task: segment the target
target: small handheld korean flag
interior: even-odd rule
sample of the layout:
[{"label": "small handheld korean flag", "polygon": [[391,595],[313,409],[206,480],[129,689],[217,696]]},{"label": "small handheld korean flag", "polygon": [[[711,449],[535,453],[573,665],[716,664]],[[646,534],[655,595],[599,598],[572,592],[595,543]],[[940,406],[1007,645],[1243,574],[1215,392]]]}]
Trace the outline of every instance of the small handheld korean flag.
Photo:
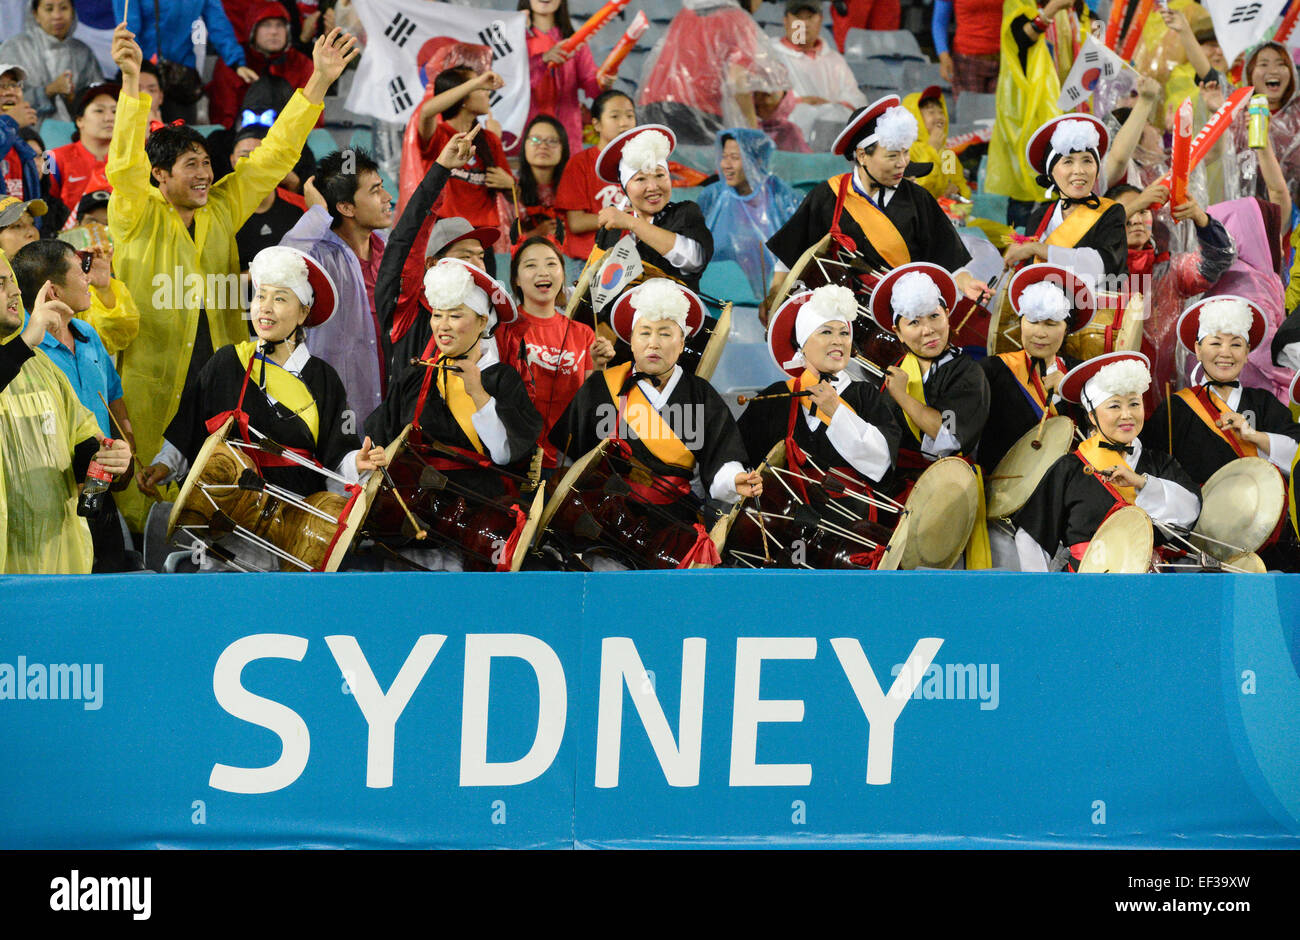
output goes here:
[{"label": "small handheld korean flag", "polygon": [[1127,66],[1117,54],[1088,35],[1068,75],[1062,84],[1057,106],[1064,111],[1074,110],[1092,97],[1100,83],[1109,82],[1119,77]]},{"label": "small handheld korean flag", "polygon": [[600,313],[631,284],[643,275],[643,266],[636,247],[635,238],[629,233],[621,238],[605,256],[592,286],[593,309]]},{"label": "small handheld korean flag", "polygon": [[1228,62],[1233,63],[1239,54],[1262,40],[1271,33],[1287,0],[1217,0],[1217,2],[1205,4],[1211,16],[1216,37]]}]

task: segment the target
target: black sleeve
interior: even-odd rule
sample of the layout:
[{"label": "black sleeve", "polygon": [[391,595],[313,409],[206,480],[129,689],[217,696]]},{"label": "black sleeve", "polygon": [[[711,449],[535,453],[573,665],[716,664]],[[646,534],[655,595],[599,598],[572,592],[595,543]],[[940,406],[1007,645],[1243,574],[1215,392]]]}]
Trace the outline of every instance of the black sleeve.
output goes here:
[{"label": "black sleeve", "polygon": [[1066,454],[1058,459],[1042,478],[1024,506],[1011,517],[1012,524],[1018,529],[1023,529],[1051,558],[1065,538],[1068,517],[1067,490],[1075,467],[1079,465],[1078,458],[1072,454]]},{"label": "black sleeve", "polygon": [[682,236],[696,241],[701,245],[704,259],[704,268],[708,265],[714,253],[713,236],[698,205],[691,200],[677,204],[681,208],[673,222],[673,231]]},{"label": "black sleeve", "polygon": [[1171,406],[1171,399],[1164,399],[1157,407],[1151,416],[1147,418],[1139,435],[1144,451],[1150,449],[1168,452],[1170,448],[1170,423],[1169,410]]},{"label": "black sleeve", "polygon": [[1126,228],[1126,215],[1124,207],[1119,204],[1114,204],[1106,209],[1100,218],[1078,243],[1077,247],[1088,247],[1098,251],[1103,261],[1104,269],[1107,275],[1122,275],[1128,272],[1128,254]]},{"label": "black sleeve", "polygon": [[889,447],[890,461],[890,472],[897,467],[899,450],[902,434],[901,428],[886,400],[888,394],[876,393],[873,389],[866,392],[873,400],[869,408],[857,409],[859,416],[877,429],[885,439]]},{"label": "black sleeve", "polygon": [[1147,448],[1144,442],[1141,456],[1138,461],[1137,472],[1150,474],[1160,479],[1180,486],[1199,499],[1201,494],[1201,488],[1176,459],[1161,449]]},{"label": "black sleeve", "polygon": [[961,445],[963,455],[975,453],[982,430],[988,418],[991,396],[989,385],[982,369],[968,357],[960,356],[952,365],[952,376],[945,379],[942,387],[936,390],[934,402],[927,399],[927,404],[944,415],[951,411],[954,421],[953,432]]},{"label": "black sleeve", "polygon": [[724,464],[733,461],[746,465],[748,456],[735,420],[721,397],[706,380],[696,379],[703,405],[705,425],[704,446],[697,455],[701,482],[707,494],[717,473]]},{"label": "black sleeve", "polygon": [[16,337],[11,341],[0,346],[0,392],[19,374],[24,363],[34,356],[34,352],[20,337]]},{"label": "black sleeve", "polygon": [[[789,399],[771,399],[749,402],[736,423],[751,466],[758,466],[776,443],[783,439],[788,423]],[[758,395],[778,394],[788,390],[784,382],[776,382],[763,389]]]},{"label": "black sleeve", "polygon": [[381,323],[385,336],[391,329],[395,305],[400,297],[402,273],[407,259],[421,227],[450,177],[450,170],[435,162],[410,198],[389,236],[376,278],[375,291],[375,308],[381,319]]},{"label": "black sleeve", "polygon": [[972,256],[961,240],[952,222],[943,212],[934,196],[922,187],[908,183],[913,187],[920,229],[918,234],[924,233],[927,250],[925,259],[913,258],[913,260],[926,260],[939,265],[949,271],[956,271],[970,262]]},{"label": "black sleeve", "polygon": [[1285,347],[1294,343],[1300,343],[1300,305],[1290,313],[1278,329],[1271,343],[1272,364],[1287,368],[1278,362],[1278,358]]},{"label": "black sleeve", "polygon": [[601,438],[597,433],[597,408],[602,401],[611,402],[603,371],[594,371],[585,381],[553,427],[549,439],[559,452],[575,461],[592,449]]},{"label": "black sleeve", "polygon": [[816,185],[807,195],[791,217],[778,231],[767,240],[767,246],[787,268],[792,268],[807,249],[819,241],[829,230],[830,215],[826,213],[828,205],[832,213],[836,195],[828,183],[824,182]]},{"label": "black sleeve", "polygon": [[317,400],[318,420],[318,433],[316,456],[322,465],[330,469],[335,468],[349,452],[359,449],[361,444],[356,433],[344,429],[356,426],[357,422],[349,413],[345,389],[335,370],[325,361],[314,357],[309,363],[314,365],[313,371],[319,370],[308,384]]},{"label": "black sleeve", "polygon": [[495,401],[496,414],[506,429],[509,458],[507,462],[512,464],[529,456],[536,447],[543,428],[544,422],[528,395],[526,387],[514,368],[503,363],[498,363],[484,371],[482,376],[484,389]]},{"label": "black sleeve", "polygon": [[1259,431],[1281,435],[1300,442],[1300,425],[1292,418],[1290,409],[1265,389],[1257,389],[1249,402],[1243,400],[1242,407],[1250,407],[1255,411],[1254,426]]},{"label": "black sleeve", "polygon": [[164,439],[172,444],[192,464],[209,435],[205,422],[216,413],[211,404],[208,390],[221,380],[222,369],[240,369],[234,346],[226,346],[216,351],[196,374],[192,374],[183,391],[176,413],[164,432]]},{"label": "black sleeve", "polygon": [[79,442],[74,449],[72,465],[75,480],[80,484],[85,482],[88,468],[91,461],[100,448],[100,444],[97,438],[91,437]]},{"label": "black sleeve", "polygon": [[1027,60],[1029,52],[1036,40],[1030,40],[1025,33],[1025,27],[1031,24],[1031,18],[1022,14],[1013,19],[1010,27],[1012,37],[1016,44],[1018,52],[1018,58],[1022,74],[1027,71]]}]

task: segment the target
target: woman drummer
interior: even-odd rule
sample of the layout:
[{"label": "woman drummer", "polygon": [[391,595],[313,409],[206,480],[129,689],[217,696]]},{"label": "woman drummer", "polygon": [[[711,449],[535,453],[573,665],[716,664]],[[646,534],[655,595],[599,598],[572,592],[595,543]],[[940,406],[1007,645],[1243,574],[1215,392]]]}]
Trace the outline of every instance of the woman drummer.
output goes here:
[{"label": "woman drummer", "polygon": [[[150,466],[141,469],[137,481],[142,492],[159,499],[158,486],[185,474],[207,438],[233,416],[238,433],[246,443],[257,443],[250,429],[343,477],[348,483],[357,484],[361,474],[387,465],[384,448],[357,440],[344,417],[349,414],[344,387],[335,370],[325,361],[312,356],[303,337],[305,329],[323,324],[335,311],[337,292],[329,275],[314,259],[292,248],[273,246],[258,252],[248,267],[255,290],[249,317],[257,339],[223,347],[214,354],[184,390],[177,412],[165,431],[163,447]],[[305,496],[327,488],[321,474],[288,458],[259,450],[247,450],[269,483]]]},{"label": "woman drummer", "polygon": [[1127,274],[1126,212],[1122,205],[1096,195],[1100,166],[1110,139],[1103,122],[1090,115],[1071,113],[1046,121],[1033,135],[1027,148],[1027,162],[1039,174],[1038,181],[1047,191],[1048,200],[1035,207],[1027,218],[1024,233],[1030,240],[1012,244],[1003,255],[1008,266],[1045,261],[1071,270],[1095,292],[1109,278]]},{"label": "woman drummer", "polygon": [[844,156],[855,166],[853,172],[838,175],[814,187],[788,222],[766,243],[778,260],[771,290],[777,290],[803,254],[830,232],[835,245],[857,254],[868,269],[892,269],[913,261],[928,261],[956,273],[956,285],[965,296],[977,301],[987,293],[987,287],[962,268],[972,258],[931,193],[904,177],[909,165],[909,151],[919,132],[916,120],[895,95],[888,95],[855,112],[832,146],[833,153]]},{"label": "woman drummer", "polygon": [[979,365],[950,344],[948,314],[957,298],[958,287],[952,275],[936,264],[915,262],[890,271],[875,287],[869,302],[870,313],[882,330],[896,334],[907,350],[902,357],[888,368],[884,386],[900,431],[898,465],[901,471],[920,470],[941,457],[974,454],[989,412],[990,394],[988,384]]},{"label": "woman drummer", "polygon": [[1300,426],[1293,420],[1289,409],[1266,389],[1242,387],[1239,378],[1250,354],[1265,336],[1266,320],[1262,310],[1251,301],[1238,296],[1214,296],[1191,304],[1178,321],[1178,336],[1183,346],[1194,353],[1204,375],[1204,383],[1180,390],[1170,400],[1161,403],[1141,435],[1145,445],[1167,448],[1200,486],[1229,461],[1240,457],[1261,456],[1275,465],[1284,476],[1290,476],[1300,440]]},{"label": "woman drummer", "polygon": [[1047,413],[1049,417],[1059,413],[1052,399],[1060,381],[1079,361],[1061,353],[1066,334],[1078,331],[1090,322],[1094,309],[1093,297],[1086,285],[1066,268],[1044,262],[1022,268],[1013,277],[1008,288],[1008,299],[1019,320],[1020,349],[986,358],[980,362],[991,392],[989,415],[980,439],[977,459],[985,474],[991,473],[1012,446]]},{"label": "woman drummer", "polygon": [[457,484],[491,500],[511,490],[498,470],[525,472],[543,424],[517,371],[500,360],[492,332],[500,324],[515,321],[518,311],[506,287],[473,265],[458,259],[444,258],[426,272],[424,282],[433,334],[419,365],[402,377],[364,424],[375,441],[392,442],[410,425],[412,446],[437,443],[439,455],[427,461],[437,470],[456,474]]},{"label": "woman drummer", "polygon": [[787,381],[774,383],[756,395],[737,423],[752,464],[758,465],[778,441],[785,440],[787,469],[815,481],[834,468],[849,479],[864,480],[873,488],[887,481],[896,461],[900,432],[884,396],[870,383],[851,380],[845,369],[852,356],[852,324],[857,315],[858,306],[850,289],[829,285],[796,295],[785,301],[769,321],[768,346],[776,364],[791,377]]},{"label": "woman drummer", "polygon": [[678,504],[690,494],[730,504],[762,492],[761,476],[744,468],[747,452],[727,405],[707,381],[685,371],[678,363],[688,337],[700,329],[705,315],[700,297],[667,278],[651,278],[616,300],[611,317],[616,334],[631,346],[633,361],[606,368],[588,378],[552,431],[551,442],[573,461],[590,451],[601,439],[614,438],[623,452],[644,466],[654,478],[649,486],[633,485],[633,492],[644,500],[663,505]]},{"label": "woman drummer", "polygon": [[1096,357],[1072,369],[1060,382],[1060,394],[1065,400],[1082,404],[1093,432],[1073,453],[1063,456],[1051,467],[1027,502],[1012,518],[1021,571],[1048,571],[1059,545],[1069,549],[1068,569],[1074,571],[1098,528],[1111,512],[1128,504],[1143,509],[1154,522],[1190,530],[1200,512],[1199,487],[1172,457],[1152,447],[1144,447],[1139,437],[1144,421],[1142,396],[1150,384],[1149,362],[1141,353],[1117,352]]},{"label": "woman drummer", "polygon": [[698,291],[700,276],[713,255],[713,239],[698,204],[690,201],[671,202],[672,184],[667,161],[676,145],[675,132],[663,125],[652,124],[635,127],[617,136],[601,152],[596,161],[596,173],[602,181],[621,186],[626,197],[628,208],[609,206],[601,209],[598,216],[597,248],[607,251],[629,232],[635,240],[641,261],[682,282],[692,291]]}]

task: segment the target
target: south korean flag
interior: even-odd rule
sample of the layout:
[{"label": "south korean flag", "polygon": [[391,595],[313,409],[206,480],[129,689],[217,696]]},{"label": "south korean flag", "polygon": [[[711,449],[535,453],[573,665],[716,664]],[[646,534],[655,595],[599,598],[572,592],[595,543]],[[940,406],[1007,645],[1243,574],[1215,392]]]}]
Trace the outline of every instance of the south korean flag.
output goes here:
[{"label": "south korean flag", "polygon": [[1068,75],[1062,84],[1057,106],[1064,111],[1073,111],[1091,98],[1101,85],[1115,81],[1129,68],[1119,56],[1090,35],[1085,41]]},{"label": "south korean flag", "polygon": [[530,103],[529,61],[525,35],[528,12],[491,10],[441,3],[413,3],[409,0],[368,0],[352,5],[362,20],[367,39],[346,104],[348,110],[394,123],[406,123],[425,94],[419,70],[422,49],[430,42],[445,37],[489,47],[493,55],[492,70],[500,74],[506,85],[491,94],[492,115],[502,124],[503,144],[509,149],[522,134]]},{"label": "south korean flag", "polygon": [[1216,37],[1228,62],[1233,63],[1238,55],[1264,39],[1271,34],[1279,16],[1286,4],[1286,0],[1219,0],[1203,3],[1211,16]]}]

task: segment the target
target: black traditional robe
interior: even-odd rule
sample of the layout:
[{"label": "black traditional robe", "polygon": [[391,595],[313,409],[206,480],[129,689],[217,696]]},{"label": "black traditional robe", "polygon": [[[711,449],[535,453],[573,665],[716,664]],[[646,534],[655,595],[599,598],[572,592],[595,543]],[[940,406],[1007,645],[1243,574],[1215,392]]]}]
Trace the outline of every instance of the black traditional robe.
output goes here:
[{"label": "black traditional robe", "polygon": [[[975,454],[991,405],[989,386],[979,365],[955,347],[948,351],[953,357],[932,367],[924,377],[925,403],[942,414],[961,446],[961,455]],[[928,461],[932,458],[920,456],[922,443],[911,431],[902,408],[889,396],[888,403],[900,430],[899,451],[909,453],[915,459]]]},{"label": "black traditional robe", "polygon": [[[770,398],[749,403],[737,423],[752,465],[757,466],[767,455],[776,443],[785,439],[789,427],[790,398]],[[869,383],[852,381],[839,397],[861,418],[878,429],[888,443],[891,469],[897,460],[900,431],[884,395]],[[793,440],[824,472],[833,467],[846,468],[861,476],[829,440],[827,425],[820,421],[810,431],[805,416],[804,399],[799,399],[801,413],[795,415]],[[788,392],[786,382],[775,382],[757,395],[773,395]],[[873,485],[886,483],[892,474],[887,473],[885,479],[870,481]]]},{"label": "black traditional robe", "polygon": [[[933,195],[912,181],[904,179],[881,211],[897,229],[908,249],[911,262],[924,261],[937,264],[950,271],[955,271],[969,262],[971,257],[950,221],[943,213]],[[830,231],[838,194],[827,181],[813,187],[788,222],[767,241],[767,246],[787,268],[792,268],[806,250],[814,245]],[[853,240],[866,265],[877,268],[890,267],[846,209],[840,216],[840,230]]]},{"label": "black traditional robe", "polygon": [[[1051,557],[1059,545],[1071,546],[1090,541],[1116,502],[1116,498],[1094,474],[1085,473],[1084,462],[1072,451],[1058,459],[1048,471],[1025,505],[1012,516],[1012,523],[1018,529],[1022,529]],[[1200,488],[1175,459],[1143,443],[1134,471],[1178,485],[1199,498]],[[1164,541],[1157,527],[1154,532],[1156,545]]]},{"label": "black traditional robe", "polygon": [[[999,356],[990,356],[980,361],[990,392],[990,405],[987,419],[979,439],[977,461],[986,475],[990,474],[1013,445],[1029,430],[1038,424],[1043,410],[1028,395],[1011,370]],[[1067,403],[1058,401],[1053,404],[1058,414],[1076,417]],[[1079,364],[1079,360],[1062,354],[1058,357],[1064,361],[1066,372]]]},{"label": "black traditional robe", "polygon": [[[280,445],[310,452],[325,467],[333,471],[348,453],[361,447],[356,434],[345,430],[344,414],[348,406],[344,386],[334,369],[322,359],[310,357],[299,376],[316,403],[318,415],[318,440],[313,440],[307,422],[280,402],[272,405],[259,384],[264,363],[254,361],[241,409],[248,414],[250,426]],[[163,436],[192,463],[210,434],[205,422],[236,407],[246,373],[233,344],[216,351],[185,387],[176,413]],[[325,480],[319,473],[302,467],[266,467],[262,473],[267,482],[305,496],[327,489]]]},{"label": "black traditional robe", "polygon": [[[510,366],[498,361],[481,369],[481,379],[484,390],[495,402],[496,413],[506,430],[509,461],[505,466],[519,473],[525,472],[544,423],[528,396],[526,388],[518,373]],[[432,366],[409,370],[396,385],[391,385],[386,400],[365,420],[365,430],[376,444],[386,445],[398,437],[407,424],[412,424],[426,370]],[[420,436],[425,440],[472,451],[473,444],[455,418],[439,390],[437,381],[431,381],[420,421]],[[488,497],[500,495],[504,490],[500,477],[490,470],[467,469],[456,473],[461,484]]]},{"label": "black traditional robe", "polygon": [[[1128,273],[1128,253],[1126,229],[1126,213],[1123,206],[1117,203],[1108,207],[1088,231],[1070,248],[1092,248],[1100,254],[1106,275],[1122,275]],[[1056,200],[1037,204],[1031,209],[1026,221],[1024,234],[1033,236],[1037,233],[1045,217],[1055,209]]]},{"label": "black traditional robe", "polygon": [[[703,267],[689,274],[671,264],[660,254],[644,242],[637,240],[637,250],[642,262],[652,265],[680,280],[694,292],[698,292],[701,275],[711,259],[714,251],[713,236],[698,205],[690,200],[678,203],[670,202],[663,210],[650,219],[651,224],[699,243],[703,252]],[[628,232],[618,229],[601,229],[596,232],[595,244],[599,249],[609,250]]]},{"label": "black traditional robe", "polygon": [[[746,463],[746,450],[735,421],[722,398],[707,381],[683,371],[659,415],[692,454],[706,495],[719,469],[729,462]],[[589,376],[552,430],[550,439],[560,452],[575,460],[587,453],[603,438],[613,436],[617,411],[603,371],[596,371]],[[655,475],[690,481],[694,472],[666,462],[654,455],[626,424],[618,433],[629,442],[632,455]]]},{"label": "black traditional robe", "polygon": [[[1172,404],[1172,454],[1198,484],[1203,485],[1213,473],[1238,456],[1231,446],[1202,420],[1177,394],[1172,399],[1162,402],[1141,433],[1144,446],[1167,448],[1170,444],[1170,400]],[[1264,389],[1243,387],[1237,413],[1253,415],[1252,425],[1256,430],[1281,435],[1300,442],[1300,425],[1293,421],[1289,410],[1272,394]]]}]

